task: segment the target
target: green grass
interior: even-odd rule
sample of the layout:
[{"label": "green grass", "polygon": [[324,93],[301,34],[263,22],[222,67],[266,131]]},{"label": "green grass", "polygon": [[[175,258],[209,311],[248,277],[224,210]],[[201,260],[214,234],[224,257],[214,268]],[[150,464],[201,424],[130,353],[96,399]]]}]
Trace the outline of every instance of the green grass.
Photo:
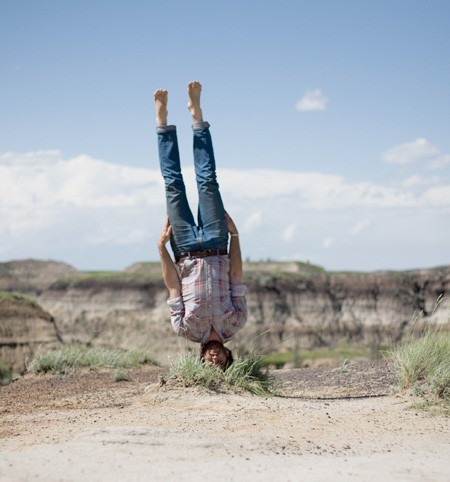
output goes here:
[{"label": "green grass", "polygon": [[74,370],[85,367],[92,368],[113,368],[117,369],[136,368],[145,364],[156,364],[149,355],[141,351],[133,350],[125,350],[117,348],[105,347],[87,347],[80,345],[72,345],[59,349],[54,349],[42,354],[38,354],[28,367],[28,371],[37,373],[42,372],[51,372],[59,374],[67,374]]},{"label": "green grass", "polygon": [[268,377],[267,371],[262,369],[259,356],[251,355],[248,357],[237,357],[234,362],[225,372],[220,369],[209,364],[201,361],[198,356],[191,352],[185,355],[181,356],[176,360],[172,361],[169,372],[162,374],[161,379],[162,383],[167,383],[171,380],[177,382],[181,382],[183,386],[187,387],[192,386],[200,386],[219,391],[225,389],[230,389],[236,392],[247,391],[257,395],[266,396],[273,395]]},{"label": "green grass", "polygon": [[0,291],[0,303],[3,301],[21,302],[29,304],[34,306],[38,306],[36,300],[31,297],[21,293],[13,292]]},{"label": "green grass", "polygon": [[438,397],[445,398],[450,398],[450,331],[445,331],[439,328],[428,328],[424,332],[417,340],[410,337],[404,341],[396,348],[388,353],[393,360],[396,371],[399,381],[400,388],[407,388],[418,384],[426,384]]},{"label": "green grass", "polygon": [[325,350],[321,349],[295,352],[286,352],[276,353],[264,356],[260,359],[263,366],[271,366],[282,367],[287,363],[293,362],[300,366],[307,359],[335,358],[337,360],[351,359],[357,357],[369,357],[369,348],[350,345],[343,345],[334,349]]},{"label": "green grass", "polygon": [[106,285],[111,286],[127,286],[125,287],[141,286],[145,284],[155,284],[159,285],[163,283],[163,280],[161,272],[149,273],[131,273],[119,271],[88,271],[84,272],[80,272],[72,275],[67,275],[56,281],[51,286],[52,289],[65,289],[84,286],[102,286]]},{"label": "green grass", "polygon": [[399,389],[410,389],[413,395],[422,397],[421,401],[416,405],[417,408],[428,409],[438,406],[448,415],[450,415],[450,331],[436,327],[428,328],[416,339],[410,336],[397,347],[388,352],[387,356],[393,360],[395,371],[399,381]]},{"label": "green grass", "polygon": [[98,271],[92,270],[94,271],[85,271],[75,276],[83,277],[102,278],[107,278],[116,277],[126,274],[120,271]]},{"label": "green grass", "polygon": [[0,386],[9,384],[11,382],[12,378],[12,369],[5,364],[0,360]]},{"label": "green grass", "polygon": [[136,281],[147,280],[162,279],[162,273],[160,267],[159,270],[150,271],[146,272],[135,272],[113,271],[86,271],[80,272],[76,274],[67,276],[63,279],[84,280],[90,280],[94,279],[99,280],[113,280],[111,281],[120,280]]}]

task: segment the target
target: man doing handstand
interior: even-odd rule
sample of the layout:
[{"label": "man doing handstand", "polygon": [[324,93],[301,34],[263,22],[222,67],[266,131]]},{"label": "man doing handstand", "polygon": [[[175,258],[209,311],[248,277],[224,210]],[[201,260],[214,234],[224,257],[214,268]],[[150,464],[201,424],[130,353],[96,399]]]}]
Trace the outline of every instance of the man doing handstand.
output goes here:
[{"label": "man doing handstand", "polygon": [[[166,222],[158,242],[164,280],[169,292],[169,304],[173,329],[178,335],[202,344],[201,356],[205,361],[225,369],[232,361],[231,352],[224,345],[246,324],[247,312],[245,296],[246,287],[241,283],[242,273],[242,262],[237,228],[224,209],[216,177],[216,169],[209,124],[204,122],[200,105],[201,83],[193,81],[188,84],[189,107],[193,120],[194,162],[199,201],[197,224],[195,222],[187,200],[184,182],[181,171],[176,129],[175,125],[167,125],[167,91],[160,89],[154,93],[160,166],[165,184],[167,211]],[[165,247],[170,239],[176,266]],[[227,248],[230,233],[229,253]]]}]

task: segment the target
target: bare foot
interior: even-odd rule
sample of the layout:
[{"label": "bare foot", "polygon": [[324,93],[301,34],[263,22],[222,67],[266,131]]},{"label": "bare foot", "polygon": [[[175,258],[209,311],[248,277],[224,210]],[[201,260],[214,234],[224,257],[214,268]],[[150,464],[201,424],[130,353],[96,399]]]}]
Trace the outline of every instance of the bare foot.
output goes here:
[{"label": "bare foot", "polygon": [[191,113],[194,123],[199,123],[203,121],[202,111],[200,107],[200,96],[202,87],[200,83],[196,81],[193,81],[188,83],[188,93],[189,97],[188,108]]},{"label": "bare foot", "polygon": [[155,90],[154,96],[156,112],[156,122],[157,126],[167,126],[167,118],[168,112],[167,108],[168,96],[168,91],[161,89]]}]

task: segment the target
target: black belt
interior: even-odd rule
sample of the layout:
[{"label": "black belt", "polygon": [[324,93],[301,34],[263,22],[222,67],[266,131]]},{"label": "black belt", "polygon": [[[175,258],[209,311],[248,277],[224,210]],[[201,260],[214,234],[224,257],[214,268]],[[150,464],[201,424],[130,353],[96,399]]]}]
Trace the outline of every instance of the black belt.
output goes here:
[{"label": "black belt", "polygon": [[193,251],[187,252],[183,252],[179,254],[176,258],[176,262],[184,261],[184,259],[189,258],[203,258],[213,256],[223,255],[227,255],[227,249],[216,249],[214,250]]}]

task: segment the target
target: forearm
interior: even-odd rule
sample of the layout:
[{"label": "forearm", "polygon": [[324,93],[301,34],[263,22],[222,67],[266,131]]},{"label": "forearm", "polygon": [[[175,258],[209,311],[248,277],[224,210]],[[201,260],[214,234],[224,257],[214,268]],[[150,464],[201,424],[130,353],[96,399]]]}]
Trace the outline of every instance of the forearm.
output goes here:
[{"label": "forearm", "polygon": [[160,256],[163,278],[166,286],[169,291],[169,299],[174,299],[181,296],[181,284],[179,276],[176,267],[171,258],[164,244],[159,243],[158,247]]},{"label": "forearm", "polygon": [[229,253],[230,265],[230,271],[229,275],[230,283],[235,284],[241,283],[242,279],[242,260],[239,240],[239,236],[233,235],[231,237]]}]

